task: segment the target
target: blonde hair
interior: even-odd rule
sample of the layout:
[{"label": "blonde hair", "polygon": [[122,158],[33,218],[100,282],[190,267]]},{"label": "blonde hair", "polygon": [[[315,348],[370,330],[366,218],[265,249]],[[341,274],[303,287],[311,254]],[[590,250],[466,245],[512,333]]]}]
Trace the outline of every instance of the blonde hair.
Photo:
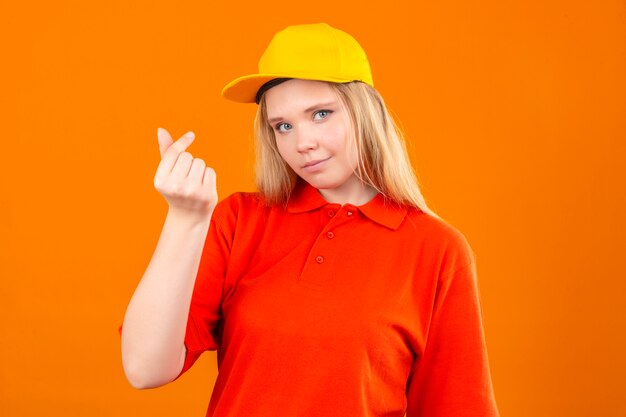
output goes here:
[{"label": "blonde hair", "polygon": [[[355,130],[354,135],[358,156],[358,162],[355,174],[361,181],[377,190],[387,199],[398,204],[411,206],[433,216],[438,217],[427,205],[419,187],[418,182],[409,160],[403,135],[390,114],[380,94],[373,88],[363,82],[337,83],[327,82],[333,90],[347,110]],[[261,96],[255,120],[255,134],[258,143],[256,147],[256,181],[259,192],[269,204],[286,203],[298,177],[280,155],[276,143],[273,128],[268,124],[265,96]]]}]

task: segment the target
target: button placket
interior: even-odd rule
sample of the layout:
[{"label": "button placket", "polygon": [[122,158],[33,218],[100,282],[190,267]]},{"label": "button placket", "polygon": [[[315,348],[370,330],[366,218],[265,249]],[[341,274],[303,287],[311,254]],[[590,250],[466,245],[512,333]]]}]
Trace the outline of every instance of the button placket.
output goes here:
[{"label": "button placket", "polygon": [[359,217],[354,215],[357,210],[352,207],[348,208],[344,207],[325,208],[325,216],[327,220],[324,226],[310,250],[308,259],[300,276],[299,283],[319,290],[323,288],[327,282],[333,278],[332,274],[334,259],[347,249],[343,247],[342,243],[345,238],[345,233],[341,232],[337,234],[337,229]]},{"label": "button placket", "polygon": [[[315,256],[315,260],[319,265],[323,264],[325,260],[324,256],[320,255]],[[330,209],[327,211],[327,215],[332,218],[338,213],[333,209]],[[330,239],[334,238],[334,234],[331,230],[326,233],[327,238]],[[316,241],[316,245],[317,247],[317,243]]]}]

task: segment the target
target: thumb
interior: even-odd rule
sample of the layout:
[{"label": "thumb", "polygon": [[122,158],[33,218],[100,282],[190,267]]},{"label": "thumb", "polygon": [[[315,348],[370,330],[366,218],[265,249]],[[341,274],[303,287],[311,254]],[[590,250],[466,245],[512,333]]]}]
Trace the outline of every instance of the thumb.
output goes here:
[{"label": "thumb", "polygon": [[171,136],[167,130],[159,127],[157,130],[157,138],[161,157],[162,159],[164,155],[166,150],[172,145],[173,141]]}]

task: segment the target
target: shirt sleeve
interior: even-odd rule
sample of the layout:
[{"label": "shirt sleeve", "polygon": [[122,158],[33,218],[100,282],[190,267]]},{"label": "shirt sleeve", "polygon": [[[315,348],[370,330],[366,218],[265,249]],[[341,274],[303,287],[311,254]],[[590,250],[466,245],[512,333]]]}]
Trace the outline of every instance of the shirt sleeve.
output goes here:
[{"label": "shirt sleeve", "polygon": [[226,271],[232,244],[232,236],[224,232],[224,228],[220,220],[224,217],[222,211],[223,206],[218,205],[213,214],[204,246],[195,283],[191,301],[184,342],[187,351],[183,367],[176,379],[189,369],[204,351],[217,349],[220,343],[219,330],[221,318],[221,305]]},{"label": "shirt sleeve", "polygon": [[407,388],[407,417],[495,417],[499,416],[493,392],[486,351],[482,320],[482,314],[477,283],[475,262],[472,254],[470,263],[460,267],[441,279],[435,297],[431,319],[422,356],[416,358],[409,376]]}]

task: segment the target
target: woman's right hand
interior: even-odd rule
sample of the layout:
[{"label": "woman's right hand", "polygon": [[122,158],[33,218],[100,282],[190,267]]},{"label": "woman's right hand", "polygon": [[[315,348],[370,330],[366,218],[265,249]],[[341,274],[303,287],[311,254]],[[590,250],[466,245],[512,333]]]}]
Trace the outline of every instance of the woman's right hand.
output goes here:
[{"label": "woman's right hand", "polygon": [[158,129],[158,137],[161,159],[154,180],[155,187],[166,199],[170,207],[152,258],[127,308],[122,331],[122,360],[127,378],[134,387],[142,389],[158,387],[174,380],[183,368],[186,355],[186,349],[184,343],[191,299],[210,224],[211,215],[217,201],[215,172],[200,159],[195,159],[186,150],[194,140],[194,135],[190,132],[174,142],[166,130]]},{"label": "woman's right hand", "polygon": [[195,158],[186,150],[194,140],[195,136],[193,132],[188,132],[175,142],[167,130],[158,128],[158,140],[161,157],[161,161],[157,169],[154,179],[154,186],[164,197],[167,201],[171,211],[180,212],[187,216],[196,216],[200,219],[204,219],[211,214],[217,203],[216,174],[212,168],[206,166],[205,162],[199,158]]}]

